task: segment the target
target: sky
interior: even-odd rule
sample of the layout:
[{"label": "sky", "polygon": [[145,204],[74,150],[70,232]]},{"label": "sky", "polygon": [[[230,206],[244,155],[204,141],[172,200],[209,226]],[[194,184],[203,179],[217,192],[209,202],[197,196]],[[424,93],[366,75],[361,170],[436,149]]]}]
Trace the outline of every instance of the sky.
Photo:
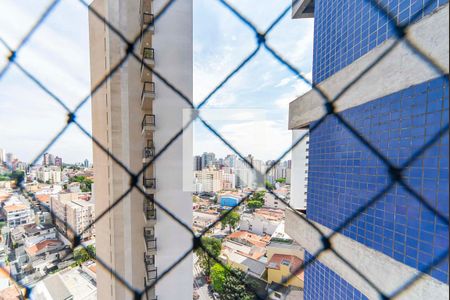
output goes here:
[{"label": "sky", "polygon": [[[268,52],[263,49],[206,104],[202,116],[245,155],[251,153],[258,158],[267,160],[277,158],[291,143],[291,134],[287,127],[289,102],[306,92],[309,88],[275,60]],[[17,61],[27,70],[67,104],[72,109],[84,98],[89,95],[90,86],[89,67],[89,42],[87,10],[78,0],[65,0],[60,2],[17,55]],[[32,161],[64,126],[67,118],[65,110],[16,67],[12,65],[0,80],[0,147],[26,161]],[[211,90],[257,46],[254,33],[235,17],[223,4],[215,0],[194,0],[194,103],[200,103]],[[313,19],[292,20],[289,12],[267,38],[270,45],[291,63],[310,77],[311,73],[313,35]],[[14,49],[36,21],[51,1],[37,0],[0,0],[0,37]],[[248,18],[262,31],[290,4],[291,0],[235,0],[229,2]],[[79,162],[92,157],[92,142],[78,128],[71,126],[51,148],[49,152],[63,157],[66,162]],[[194,126],[194,153],[214,152],[220,157],[232,152],[198,122]],[[91,103],[87,101],[76,118],[87,131],[91,132]],[[0,69],[6,64],[8,52],[0,43]]]}]

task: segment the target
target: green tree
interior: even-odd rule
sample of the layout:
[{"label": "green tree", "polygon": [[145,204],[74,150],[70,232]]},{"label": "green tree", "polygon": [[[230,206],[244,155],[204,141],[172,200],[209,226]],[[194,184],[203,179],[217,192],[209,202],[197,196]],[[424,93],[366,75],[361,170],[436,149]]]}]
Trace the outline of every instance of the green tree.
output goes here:
[{"label": "green tree", "polygon": [[268,181],[266,180],[265,182],[265,186],[267,190],[273,190],[275,188],[273,184],[272,184]]},{"label": "green tree", "polygon": [[91,192],[92,190],[92,185],[93,181],[90,179],[84,176],[74,176],[69,179],[69,183],[76,182],[80,183],[80,187],[83,193],[84,192]]},{"label": "green tree", "polygon": [[96,257],[96,249],[94,245],[88,245],[86,248],[86,250],[88,254],[91,257],[89,258],[95,259]]},{"label": "green tree", "polygon": [[[207,276],[210,276],[211,268],[214,265],[215,261],[208,253],[201,248],[199,248],[195,251],[199,259],[199,263],[201,267],[204,271]],[[221,240],[215,238],[209,237],[202,237],[202,243],[203,245],[213,257],[217,258],[220,254],[221,250]]]},{"label": "green tree", "polygon": [[226,211],[222,211],[221,215],[224,216],[221,220],[222,229],[223,229],[227,226],[229,226],[229,231],[230,233],[236,228],[239,223],[240,219],[240,214],[236,212],[232,211],[225,216],[224,215],[228,212]]},{"label": "green tree", "polygon": [[96,248],[92,245],[90,245],[85,248],[83,247],[78,247],[80,248],[74,250],[73,254],[74,256],[74,261],[75,259],[77,265],[79,265],[86,261],[87,261],[91,259],[95,259],[96,255]]},{"label": "green tree", "polygon": [[259,208],[263,207],[265,203],[265,198],[264,200],[265,195],[265,191],[264,190],[262,191],[258,191],[253,194],[249,199],[248,203],[247,204],[248,208],[253,209]]},{"label": "green tree", "polygon": [[224,284],[227,271],[220,264],[216,263],[211,269],[211,273],[210,278],[211,276],[211,283],[213,288],[216,292],[221,293],[223,292],[223,284]]},{"label": "green tree", "polygon": [[221,264],[215,264],[211,269],[211,283],[214,290],[221,295],[221,299],[228,300],[234,300],[239,299],[248,300],[252,300],[255,298],[251,292],[247,291],[245,284],[245,273],[239,270],[228,267],[225,269]]},{"label": "green tree", "polygon": [[261,208],[263,205],[263,203],[259,201],[253,200],[249,200],[247,204],[248,208],[253,209]]},{"label": "green tree", "polygon": [[285,182],[286,184],[286,178],[279,178],[275,180],[277,181],[276,182],[284,184]]}]

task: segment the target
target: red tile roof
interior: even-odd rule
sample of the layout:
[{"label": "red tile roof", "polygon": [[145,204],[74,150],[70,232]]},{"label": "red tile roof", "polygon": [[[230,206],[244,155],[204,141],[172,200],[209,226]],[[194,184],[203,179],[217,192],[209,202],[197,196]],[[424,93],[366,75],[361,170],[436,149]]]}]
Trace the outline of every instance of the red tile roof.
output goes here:
[{"label": "red tile roof", "polygon": [[[295,256],[291,255],[274,254],[268,263],[267,267],[270,269],[280,270],[280,265],[284,262],[288,263],[289,270],[292,275],[296,270],[300,268],[303,263],[303,261],[299,258]],[[298,271],[296,275],[299,279],[304,280],[304,274],[303,270],[299,271]]]}]

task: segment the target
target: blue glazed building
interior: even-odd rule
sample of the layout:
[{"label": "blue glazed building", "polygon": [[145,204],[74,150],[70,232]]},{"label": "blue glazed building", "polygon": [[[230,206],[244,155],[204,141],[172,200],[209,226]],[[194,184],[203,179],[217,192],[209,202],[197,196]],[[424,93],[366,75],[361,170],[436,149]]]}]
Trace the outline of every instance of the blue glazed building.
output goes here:
[{"label": "blue glazed building", "polygon": [[[341,117],[326,114],[323,97],[316,91],[310,91],[290,104],[289,127],[294,130],[309,128],[308,184],[306,218],[328,235],[339,229],[330,241],[338,253],[360,273],[356,272],[332,252],[327,251],[307,267],[305,273],[305,299],[375,299],[380,293],[388,297],[395,295],[400,287],[415,276],[424,274],[420,282],[400,295],[400,299],[448,299],[449,279],[448,267],[449,165],[448,129],[449,105],[448,57],[448,1],[430,0],[390,0],[378,1],[391,14],[391,20],[368,0],[305,0],[293,2],[293,18],[315,18],[313,81],[331,99],[335,99],[334,109]],[[319,234],[293,212],[287,211],[286,232],[305,248],[305,261],[310,261],[324,245]],[[392,22],[409,27],[408,36],[445,72],[444,76],[417,55],[403,41],[396,45],[397,31]],[[402,177],[411,190],[398,183],[392,184],[387,161],[397,168],[405,167]],[[370,71],[366,71],[379,57],[383,57]],[[344,93],[339,93],[352,81],[353,86]],[[354,220],[344,226],[346,220],[355,215]],[[425,151],[420,151],[425,144],[431,144]],[[430,269],[429,265],[437,262],[438,266]],[[417,195],[422,196],[426,203],[419,201]],[[362,140],[371,144],[373,148],[368,147]],[[365,74],[357,80],[359,74]]]}]

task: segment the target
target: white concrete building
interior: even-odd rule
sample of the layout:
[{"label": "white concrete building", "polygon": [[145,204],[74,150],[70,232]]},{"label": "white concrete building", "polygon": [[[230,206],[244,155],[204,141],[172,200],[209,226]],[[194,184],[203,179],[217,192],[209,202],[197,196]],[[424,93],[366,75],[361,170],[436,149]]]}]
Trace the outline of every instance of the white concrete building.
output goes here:
[{"label": "white concrete building", "polygon": [[50,166],[52,167],[42,167],[36,170],[36,177],[38,181],[45,183],[49,182],[50,183],[60,183],[62,180],[62,175],[60,167],[54,166]]},{"label": "white concrete building", "polygon": [[307,207],[307,199],[308,177],[309,144],[309,140],[308,129],[297,129],[292,131],[292,137],[293,143],[296,143],[300,138],[304,137],[292,150],[292,157],[291,182],[290,205],[295,209],[304,211]]},{"label": "white concrete building", "polygon": [[13,228],[19,225],[29,224],[34,222],[34,212],[27,200],[21,197],[13,196],[9,200],[4,203],[3,207],[3,211],[6,218],[6,222],[9,227]]},{"label": "white concrete building", "polygon": [[242,214],[240,221],[240,231],[248,231],[260,235],[266,234],[271,235],[275,232],[280,223],[283,222],[284,216],[283,211],[272,209],[258,209],[252,214]]},{"label": "white concrete building", "polygon": [[51,197],[51,208],[55,216],[55,223],[58,228],[69,240],[73,240],[76,235],[82,234],[81,239],[85,240],[93,238],[95,235],[95,225],[85,231],[88,226],[95,221],[95,202],[80,200],[78,193],[63,193]]},{"label": "white concrete building", "polygon": [[[97,90],[92,99],[93,134],[102,145],[133,172],[138,173],[183,127],[183,110],[191,107],[162,80],[147,68],[152,68],[191,100],[192,99],[193,71],[192,1],[174,1],[152,27],[153,15],[165,7],[166,0],[94,0],[90,5],[129,40],[139,37],[139,42],[133,50],[141,59],[130,58]],[[135,189],[124,197],[118,204],[96,223],[96,240],[98,257],[134,288],[141,289],[153,285],[147,295],[149,299],[191,299],[193,290],[192,283],[193,263],[189,256],[176,266],[176,271],[168,274],[154,285],[158,275],[171,266],[192,244],[192,236],[167,214],[155,205],[155,201],[159,201],[185,224],[192,224],[192,194],[183,190],[183,165],[191,167],[188,174],[192,174],[192,149],[183,149],[183,140],[192,140],[189,131],[184,131],[183,136],[174,141],[139,178],[138,184],[145,189],[146,197]],[[127,51],[127,45],[92,12],[89,16],[90,36],[91,80],[93,88],[114,68]],[[130,176],[99,147],[94,144],[93,157],[96,210],[97,216],[107,210],[130,187]],[[134,295],[118,280],[102,267],[97,270],[98,299],[134,299]],[[189,156],[188,162],[182,159]]]},{"label": "white concrete building", "polygon": [[194,174],[195,179],[195,183],[201,185],[201,192],[218,192],[222,190],[223,190],[223,178],[224,174],[223,170],[217,170],[213,168],[208,168],[200,171],[196,171]]}]

